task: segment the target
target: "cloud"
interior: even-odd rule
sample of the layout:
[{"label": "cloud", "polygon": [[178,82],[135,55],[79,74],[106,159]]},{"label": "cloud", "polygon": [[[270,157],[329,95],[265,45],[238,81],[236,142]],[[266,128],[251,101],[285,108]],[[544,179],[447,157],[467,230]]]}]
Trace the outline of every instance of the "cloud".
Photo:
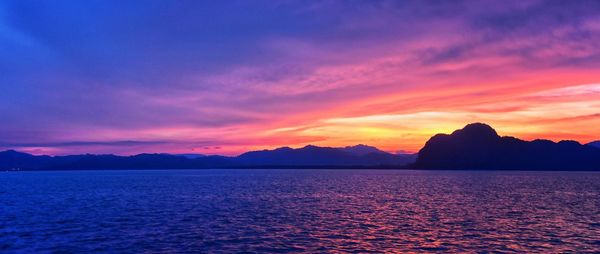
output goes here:
[{"label": "cloud", "polygon": [[131,146],[150,145],[154,145],[165,144],[169,142],[163,141],[135,141],[127,140],[125,141],[73,141],[67,142],[45,143],[8,143],[0,142],[0,147],[60,147],[83,146]]},{"label": "cloud", "polygon": [[[569,129],[569,133],[589,132],[591,136],[600,134],[584,125],[598,123],[596,118],[573,118],[581,124],[561,125],[561,117],[575,117],[599,110],[592,84],[599,82],[600,52],[599,6],[597,1],[479,1],[369,1],[352,3],[333,1],[311,2],[290,1],[274,3],[270,1],[240,2],[182,2],[146,1],[54,2],[42,3],[23,0],[3,2],[0,8],[0,45],[11,45],[0,63],[4,71],[0,77],[0,139],[12,144],[57,145],[52,152],[89,151],[132,153],[138,151],[186,151],[198,148],[203,141],[209,141],[208,147],[219,146],[222,153],[237,153],[245,149],[303,145],[309,142],[338,146],[366,143],[382,146],[391,151],[417,148],[433,130],[430,126],[438,121],[445,121],[441,129],[459,127],[472,120],[492,121],[510,133],[543,136],[558,126]],[[108,145],[111,140],[166,140],[166,143],[142,143],[134,145]],[[375,123],[369,121],[382,116],[399,116]],[[354,119],[352,124],[340,123],[338,119]],[[107,144],[87,143],[79,140],[96,140]],[[519,131],[519,125],[528,125],[528,131]]]},{"label": "cloud", "polygon": [[587,84],[583,85],[580,85],[563,87],[555,89],[548,90],[541,92],[533,94],[532,96],[545,97],[557,97],[570,96],[593,95],[600,95],[600,84]]}]

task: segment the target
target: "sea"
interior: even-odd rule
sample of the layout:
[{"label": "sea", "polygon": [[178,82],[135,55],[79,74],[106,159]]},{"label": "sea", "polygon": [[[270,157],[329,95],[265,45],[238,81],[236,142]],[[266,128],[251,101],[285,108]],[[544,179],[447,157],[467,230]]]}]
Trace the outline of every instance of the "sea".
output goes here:
[{"label": "sea", "polygon": [[96,170],[0,172],[0,253],[404,253],[408,252],[515,253],[560,253],[565,252],[600,253],[600,172],[383,170],[267,169],[165,170]]}]

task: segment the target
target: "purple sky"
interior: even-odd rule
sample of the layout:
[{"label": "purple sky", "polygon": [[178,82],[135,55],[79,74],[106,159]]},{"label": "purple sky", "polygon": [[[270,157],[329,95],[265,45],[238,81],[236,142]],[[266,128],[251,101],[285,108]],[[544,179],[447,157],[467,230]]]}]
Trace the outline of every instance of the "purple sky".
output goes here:
[{"label": "purple sky", "polygon": [[416,151],[433,133],[450,131],[472,121],[483,121],[493,124],[501,133],[525,138],[574,139],[585,142],[600,138],[600,102],[600,1],[92,1],[9,1],[0,1],[0,148],[52,154],[85,153],[193,152],[235,154],[246,150],[312,144],[338,146],[368,143],[390,151],[404,150]]}]

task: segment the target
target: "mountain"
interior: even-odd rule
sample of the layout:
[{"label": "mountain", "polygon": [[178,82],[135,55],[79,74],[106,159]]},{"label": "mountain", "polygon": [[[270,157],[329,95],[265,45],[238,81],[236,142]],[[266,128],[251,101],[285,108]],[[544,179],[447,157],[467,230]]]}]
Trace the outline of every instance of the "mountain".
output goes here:
[{"label": "mountain", "polygon": [[52,157],[46,156],[35,156],[30,154],[14,151],[16,150],[9,150],[0,152],[0,169],[27,168],[43,168],[48,166],[51,162]]},{"label": "mountain", "polygon": [[383,154],[387,153],[375,147],[362,144],[358,144],[360,145],[351,146],[347,146],[342,148],[339,148],[339,150],[358,156],[362,156],[373,153],[378,154]]},{"label": "mountain", "polygon": [[12,150],[0,152],[0,170],[25,169],[29,170],[44,169],[64,169],[68,170],[83,169],[168,169],[201,168],[228,167],[236,165],[231,158],[222,156],[205,156],[194,159],[190,159],[183,156],[164,154],[142,154],[131,156],[103,155],[94,155],[90,154],[80,155],[56,156],[37,156]]},{"label": "mountain", "polygon": [[596,141],[595,141],[585,144],[588,146],[597,147],[595,148],[600,148],[600,140]]},{"label": "mountain", "polygon": [[307,166],[313,167],[320,166],[394,166],[405,165],[414,162],[414,155],[395,155],[384,152],[376,148],[362,145],[341,148],[321,147],[309,145],[302,148],[294,149],[287,147],[280,148],[273,150],[254,151],[245,153],[237,157],[235,160],[243,165],[260,166],[292,166],[294,167]]},{"label": "mountain", "polygon": [[61,156],[36,156],[11,150],[0,152],[0,170],[19,169],[161,169],[223,168],[241,168],[274,167],[288,168],[309,167],[337,168],[344,167],[397,167],[415,162],[415,155],[396,155],[387,153],[373,147],[361,145],[351,147],[337,148],[310,146],[297,149],[286,147],[270,150],[248,152],[236,157],[187,155],[155,154],[141,154],[130,156],[104,155],[90,155],[92,154]]},{"label": "mountain", "polygon": [[511,169],[534,170],[600,170],[600,150],[590,146],[582,145],[575,141],[561,141],[557,143],[547,140],[524,141],[513,137],[500,137],[493,128],[485,124],[479,123],[474,123],[466,126],[462,129],[454,131],[451,135],[439,134],[432,137],[419,152],[414,168],[423,169]]},{"label": "mountain", "polygon": [[524,141],[513,137],[500,137],[492,127],[482,123],[472,123],[450,134],[438,134],[432,137],[419,152],[418,156],[411,154],[391,154],[367,145],[359,145],[339,148],[329,147],[321,147],[310,145],[300,148],[281,147],[273,150],[251,151],[235,157],[158,154],[142,154],[130,156],[101,155],[37,156],[12,150],[0,152],[0,170],[19,169],[176,169],[209,168],[360,168],[404,168],[409,166],[418,169],[482,169],[559,170],[600,170],[600,150],[597,146],[598,142],[583,145],[575,141],[561,141],[557,143],[547,140]]},{"label": "mountain", "polygon": [[180,156],[190,159],[194,159],[204,157],[207,155],[199,154],[175,154],[176,156]]},{"label": "mountain", "polygon": [[127,156],[105,155],[89,155],[81,156],[78,160],[63,164],[56,164],[53,168],[68,169],[180,169],[201,168],[224,167],[230,166],[234,164],[231,160],[226,157],[218,156],[208,156],[194,159],[190,159],[183,156],[164,154],[137,154],[139,155]]}]

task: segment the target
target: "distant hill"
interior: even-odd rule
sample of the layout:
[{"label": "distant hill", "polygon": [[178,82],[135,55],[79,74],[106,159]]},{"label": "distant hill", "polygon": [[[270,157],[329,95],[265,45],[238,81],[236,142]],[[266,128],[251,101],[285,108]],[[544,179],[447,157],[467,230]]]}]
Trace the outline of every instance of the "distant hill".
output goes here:
[{"label": "distant hill", "polygon": [[8,151],[0,152],[0,169],[4,170],[19,169],[27,170],[36,169],[65,169],[69,170],[82,169],[168,169],[201,168],[226,167],[236,165],[231,158],[222,156],[205,156],[194,159],[187,158],[184,156],[164,154],[142,154],[131,156],[103,155],[94,155],[90,154],[80,155],[58,156],[36,156],[25,153],[10,150]]},{"label": "distant hill", "polygon": [[598,148],[600,148],[600,140],[598,141],[594,141],[586,144],[586,145]]},{"label": "distant hill", "polygon": [[48,156],[35,156],[30,154],[19,152],[12,150],[8,150],[6,151],[0,152],[0,169],[25,168],[45,168],[51,165],[52,157]]},{"label": "distant hill", "polygon": [[451,135],[439,134],[432,137],[419,152],[417,160],[413,167],[421,169],[511,169],[534,170],[600,170],[600,149],[587,145],[582,145],[575,141],[561,141],[557,143],[547,140],[524,141],[513,137],[500,137],[493,128],[485,124],[479,123],[466,125],[463,129],[454,131]]},{"label": "distant hill", "polygon": [[396,155],[384,152],[376,148],[362,145],[341,148],[321,147],[309,145],[302,148],[294,149],[287,147],[280,148],[273,150],[254,151],[245,153],[237,157],[235,160],[243,165],[261,166],[292,166],[296,167],[303,166],[383,166],[398,166],[413,163],[415,159],[415,155]]},{"label": "distant hill", "polygon": [[180,156],[190,159],[194,159],[204,157],[207,155],[199,154],[175,154],[173,155]]},{"label": "distant hill", "polygon": [[360,145],[351,146],[347,146],[342,148],[339,148],[339,150],[350,153],[351,154],[359,156],[363,156],[369,154],[385,154],[387,153],[375,147],[362,144],[358,144]]},{"label": "distant hill", "polygon": [[600,141],[582,145],[575,141],[562,141],[557,143],[547,140],[524,141],[513,137],[500,137],[490,125],[475,123],[449,134],[438,134],[432,137],[419,152],[418,156],[413,154],[391,154],[367,145],[359,145],[339,148],[329,147],[321,147],[310,145],[300,148],[281,147],[273,150],[251,151],[235,157],[219,156],[206,156],[194,154],[173,155],[169,154],[142,154],[131,156],[103,155],[38,156],[11,150],[0,152],[0,170],[19,169],[176,169],[209,168],[405,168],[409,167],[419,169],[489,169],[508,170],[512,169],[531,170],[600,170]]},{"label": "distant hill", "polygon": [[236,157],[216,156],[208,156],[192,154],[177,155],[165,154],[142,154],[130,156],[104,155],[93,155],[89,154],[64,156],[37,156],[12,150],[0,152],[0,169],[4,170],[17,169],[120,169],[176,169],[209,168],[247,168],[268,167],[291,168],[314,167],[332,168],[355,167],[398,167],[415,162],[416,155],[408,154],[396,155],[384,152],[376,148],[363,145],[349,147],[337,148],[310,146],[294,149],[286,147],[273,150],[268,150],[248,152]]}]

